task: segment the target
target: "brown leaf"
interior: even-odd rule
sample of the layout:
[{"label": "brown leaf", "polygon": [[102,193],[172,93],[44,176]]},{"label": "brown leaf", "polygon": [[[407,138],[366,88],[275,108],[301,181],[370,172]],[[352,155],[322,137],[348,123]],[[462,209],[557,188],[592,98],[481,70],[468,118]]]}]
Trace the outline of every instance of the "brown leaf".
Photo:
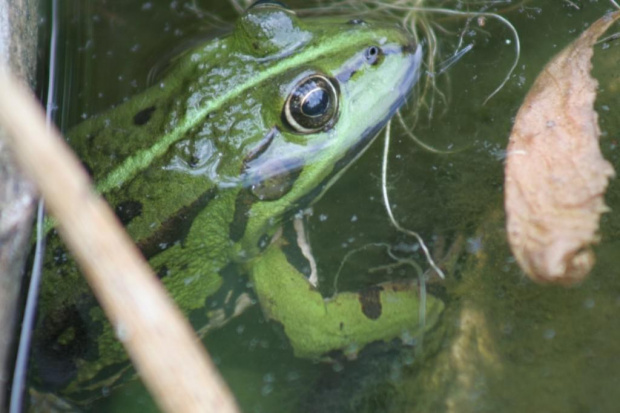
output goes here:
[{"label": "brown leaf", "polygon": [[603,198],[609,179],[614,176],[613,166],[602,157],[598,144],[600,132],[593,107],[597,82],[590,76],[592,48],[597,39],[620,15],[620,11],[600,18],[576,40],[553,58],[539,75],[518,112],[508,145],[505,173],[505,203],[508,237],[513,252],[519,264],[529,277],[538,282],[569,284],[582,280],[589,272],[596,260],[590,246],[599,240],[597,233],[600,214],[608,210]]}]

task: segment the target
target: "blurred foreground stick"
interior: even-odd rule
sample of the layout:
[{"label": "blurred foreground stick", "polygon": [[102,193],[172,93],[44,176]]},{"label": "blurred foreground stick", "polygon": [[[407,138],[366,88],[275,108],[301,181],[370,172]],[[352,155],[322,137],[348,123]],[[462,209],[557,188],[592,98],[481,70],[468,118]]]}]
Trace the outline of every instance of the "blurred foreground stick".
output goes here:
[{"label": "blurred foreground stick", "polygon": [[142,379],[162,409],[168,412],[238,412],[234,400],[188,323],[177,309],[107,205],[94,191],[90,181],[79,162],[56,131],[46,131],[43,111],[29,91],[0,67],[0,123],[9,134],[8,144],[12,147],[21,166],[35,181],[52,215],[57,219],[58,229],[80,265],[88,281],[125,347]]}]

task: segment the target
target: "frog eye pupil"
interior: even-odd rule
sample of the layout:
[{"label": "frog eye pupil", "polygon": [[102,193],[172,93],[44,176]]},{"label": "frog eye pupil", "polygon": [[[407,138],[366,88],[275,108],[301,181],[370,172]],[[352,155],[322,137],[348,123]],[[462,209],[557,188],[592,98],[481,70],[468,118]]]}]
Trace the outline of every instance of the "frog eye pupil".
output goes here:
[{"label": "frog eye pupil", "polygon": [[301,112],[307,116],[314,117],[323,115],[328,108],[330,103],[330,98],[328,93],[323,89],[315,88],[306,95],[301,105]]},{"label": "frog eye pupil", "polygon": [[334,81],[322,75],[316,74],[307,77],[298,82],[294,87],[292,92],[287,99],[282,113],[283,123],[295,132],[305,134],[313,133],[326,130],[333,126],[337,116],[338,110],[338,92],[336,87]]}]

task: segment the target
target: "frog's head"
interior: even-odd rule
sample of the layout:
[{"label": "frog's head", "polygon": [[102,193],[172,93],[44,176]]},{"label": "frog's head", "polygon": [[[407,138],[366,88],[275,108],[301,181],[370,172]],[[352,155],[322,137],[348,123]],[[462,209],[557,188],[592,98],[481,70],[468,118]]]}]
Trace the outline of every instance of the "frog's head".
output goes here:
[{"label": "frog's head", "polygon": [[[236,26],[235,39],[249,59],[264,62],[276,60],[278,64],[269,68],[273,71],[268,87],[263,93],[269,103],[262,106],[262,120],[268,129],[246,154],[241,179],[256,198],[251,208],[250,221],[254,221],[258,232],[262,222],[306,205],[319,197],[350,164],[361,155],[375,136],[403,103],[419,77],[422,55],[421,49],[406,32],[395,24],[367,22],[358,19],[334,18],[299,19],[293,12],[274,2],[260,2],[242,16]],[[274,30],[276,26],[287,30]]]}]

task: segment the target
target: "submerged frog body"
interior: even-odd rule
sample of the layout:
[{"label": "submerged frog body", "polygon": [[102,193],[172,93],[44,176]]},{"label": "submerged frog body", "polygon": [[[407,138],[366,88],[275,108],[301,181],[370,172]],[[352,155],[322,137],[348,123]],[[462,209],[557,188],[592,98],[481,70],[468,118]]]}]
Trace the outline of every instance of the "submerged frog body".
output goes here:
[{"label": "submerged frog body", "polygon": [[[159,83],[108,112],[84,122],[69,133],[69,139],[105,197],[173,297],[198,330],[210,321],[213,304],[224,306],[226,276],[232,264],[247,268],[257,297],[267,316],[282,324],[296,355],[317,358],[327,352],[362,346],[372,341],[392,339],[402,334],[417,335],[418,294],[415,282],[378,285],[363,292],[342,293],[325,300],[286,252],[279,231],[280,225],[319,197],[364,150],[405,99],[418,78],[422,51],[399,27],[338,18],[299,19],[293,12],[273,3],[259,3],[239,18],[232,33],[186,51],[174,60]],[[39,320],[33,350],[37,385],[55,389],[75,400],[88,400],[90,391],[116,383],[126,373],[126,355],[75,266],[55,234],[49,236]],[[427,326],[431,326],[443,307],[439,300],[427,297]]]}]

